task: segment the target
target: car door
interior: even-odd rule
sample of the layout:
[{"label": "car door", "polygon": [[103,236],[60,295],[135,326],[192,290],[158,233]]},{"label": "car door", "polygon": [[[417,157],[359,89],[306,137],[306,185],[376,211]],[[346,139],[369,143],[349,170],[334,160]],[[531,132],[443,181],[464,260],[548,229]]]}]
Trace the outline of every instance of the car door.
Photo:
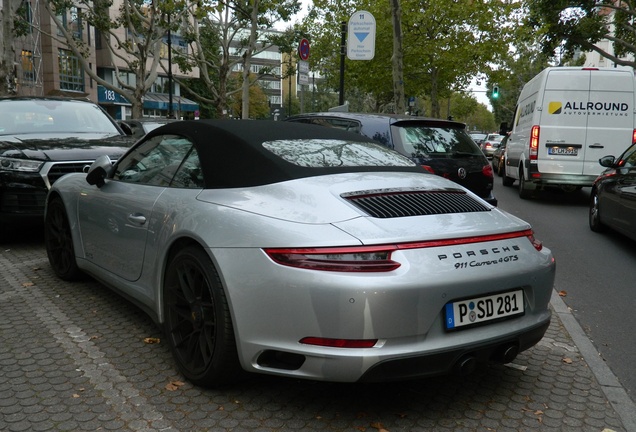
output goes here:
[{"label": "car door", "polygon": [[626,234],[633,238],[636,238],[636,146],[632,146],[623,156],[619,162],[621,166],[617,171],[616,188],[618,196],[618,200],[619,208],[616,221],[617,228],[624,230]]},{"label": "car door", "polygon": [[191,143],[186,139],[169,135],[154,137],[146,141],[122,158],[115,167],[115,175],[100,188],[81,195],[78,205],[79,222],[81,226],[83,247],[87,259],[111,273],[130,281],[135,281],[140,277],[144,259],[148,230],[152,228],[151,217],[155,220],[161,220],[153,211],[155,203],[171,182],[175,173],[192,147]]}]

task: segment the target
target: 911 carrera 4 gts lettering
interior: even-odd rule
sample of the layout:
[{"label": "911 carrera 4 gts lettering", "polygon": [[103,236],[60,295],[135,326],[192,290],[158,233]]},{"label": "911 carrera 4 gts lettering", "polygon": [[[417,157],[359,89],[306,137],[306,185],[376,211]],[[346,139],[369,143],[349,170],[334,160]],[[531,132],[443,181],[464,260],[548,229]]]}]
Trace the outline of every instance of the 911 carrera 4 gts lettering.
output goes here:
[{"label": "911 carrera 4 gts lettering", "polygon": [[441,254],[437,256],[440,261],[451,258],[460,259],[464,258],[482,256],[494,254],[507,253],[514,251],[521,251],[520,247],[517,245],[512,245],[514,246],[499,247],[484,249],[477,250],[473,250],[461,253],[462,252],[455,252],[450,255],[445,254]]},{"label": "911 carrera 4 gts lettering", "polygon": [[494,260],[478,261],[472,261],[468,262],[466,261],[462,262],[458,262],[454,264],[455,269],[459,269],[471,267],[477,267],[493,265],[517,261],[519,259],[517,255],[509,255],[511,256],[502,257],[498,259]]}]

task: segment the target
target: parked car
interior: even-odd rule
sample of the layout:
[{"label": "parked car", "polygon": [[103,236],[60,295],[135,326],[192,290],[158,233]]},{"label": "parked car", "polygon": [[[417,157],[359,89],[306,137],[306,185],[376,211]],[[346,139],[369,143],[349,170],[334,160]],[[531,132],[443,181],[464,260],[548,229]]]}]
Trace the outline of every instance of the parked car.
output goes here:
[{"label": "parked car", "polygon": [[286,121],[307,123],[352,131],[373,139],[390,148],[406,156],[411,158],[430,172],[449,179],[467,188],[492,205],[497,205],[497,200],[493,193],[493,174],[491,166],[479,148],[469,136],[463,123],[437,119],[404,115],[329,112],[325,113],[309,113],[289,117]]},{"label": "parked car", "polygon": [[56,182],[48,195],[45,220],[45,243],[51,268],[61,279],[72,280],[86,273],[138,303],[160,324],[181,373],[195,385],[210,386],[231,382],[245,371],[308,379],[346,382],[403,379],[471,370],[480,362],[508,362],[541,339],[550,323],[549,304],[556,272],[552,253],[535,239],[530,225],[488,204],[454,182],[427,173],[411,160],[365,137],[336,129],[286,122],[238,120],[178,121],[151,131],[113,165],[107,155],[95,160],[87,174],[69,174]]},{"label": "parked car", "polygon": [[171,122],[179,121],[175,119],[157,118],[142,118],[140,119],[128,119],[124,121],[132,130],[132,135],[137,138],[141,138],[142,137],[149,132],[161,126]]},{"label": "parked car", "polygon": [[505,135],[498,147],[495,150],[492,155],[491,162],[493,167],[493,171],[500,177],[502,177],[505,169],[505,152],[506,146],[509,136],[510,135]]},{"label": "parked car", "polygon": [[470,134],[471,137],[477,145],[480,145],[487,136],[488,135],[484,133],[472,132]]},{"label": "parked car", "polygon": [[617,160],[614,156],[605,156],[599,160],[600,165],[606,167],[593,184],[590,196],[589,215],[589,225],[592,231],[603,232],[606,228],[610,228],[636,241],[636,208],[634,204],[636,200],[636,143],[627,149]]},{"label": "parked car", "polygon": [[97,105],[86,100],[45,97],[11,97],[0,99],[0,237],[13,226],[42,226],[45,198],[50,187],[58,179],[68,172],[81,172],[89,167],[98,155],[108,154],[115,162],[135,141],[125,133],[110,116]]},{"label": "parked car", "polygon": [[505,135],[493,134],[489,134],[482,142],[480,146],[484,154],[488,158],[492,158],[494,152],[499,146]]}]

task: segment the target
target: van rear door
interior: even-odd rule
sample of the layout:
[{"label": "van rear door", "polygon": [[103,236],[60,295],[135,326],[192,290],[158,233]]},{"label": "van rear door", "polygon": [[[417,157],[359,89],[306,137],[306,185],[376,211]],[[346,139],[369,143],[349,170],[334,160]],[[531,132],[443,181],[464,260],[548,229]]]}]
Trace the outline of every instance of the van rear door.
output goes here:
[{"label": "van rear door", "polygon": [[587,106],[589,94],[590,80],[590,71],[585,71],[557,70],[549,71],[546,81],[542,104],[538,167],[539,172],[558,174],[568,174],[579,175],[583,174],[584,149],[586,138],[587,117],[582,108]]},{"label": "van rear door", "polygon": [[603,169],[598,162],[599,158],[608,155],[620,156],[631,144],[634,131],[634,77],[632,71],[616,69],[614,70],[592,70],[590,74],[590,95],[587,110],[587,136],[584,149],[585,154],[583,174],[592,175],[599,175]]}]

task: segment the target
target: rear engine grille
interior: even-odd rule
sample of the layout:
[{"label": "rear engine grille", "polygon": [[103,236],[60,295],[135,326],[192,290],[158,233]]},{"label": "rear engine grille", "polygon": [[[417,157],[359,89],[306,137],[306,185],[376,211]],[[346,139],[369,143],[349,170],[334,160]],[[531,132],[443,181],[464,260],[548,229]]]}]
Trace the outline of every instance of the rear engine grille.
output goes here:
[{"label": "rear engine grille", "polygon": [[490,211],[490,207],[478,201],[471,196],[460,190],[396,190],[385,190],[363,191],[344,194],[340,196],[346,199],[372,217],[383,218],[460,213]]}]

